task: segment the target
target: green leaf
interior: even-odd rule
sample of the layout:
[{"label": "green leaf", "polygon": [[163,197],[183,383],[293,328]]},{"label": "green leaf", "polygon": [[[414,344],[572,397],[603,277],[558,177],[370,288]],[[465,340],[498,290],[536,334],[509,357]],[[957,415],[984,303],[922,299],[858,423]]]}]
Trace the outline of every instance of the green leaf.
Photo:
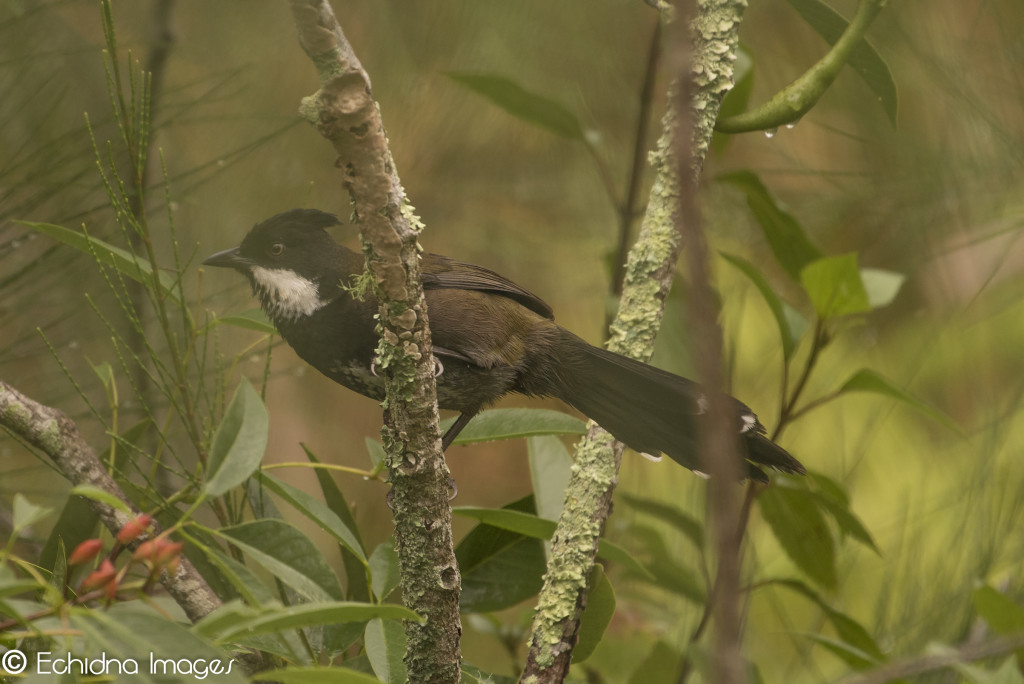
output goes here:
[{"label": "green leaf", "polygon": [[821,251],[811,243],[801,225],[793,216],[786,212],[769,192],[757,175],[749,171],[738,171],[718,176],[717,180],[730,183],[745,194],[749,208],[763,231],[777,261],[794,280],[799,280],[801,269],[822,257]]},{"label": "green leaf", "polygon": [[823,646],[851,667],[857,670],[864,670],[878,665],[880,661],[874,659],[867,653],[844,641],[835,639],[818,634],[806,633],[802,635]]},{"label": "green leaf", "polygon": [[[895,82],[887,63],[867,40],[862,40],[850,52],[848,63],[861,77],[878,98],[891,122],[896,123],[898,111],[898,94]],[[833,46],[848,26],[847,20],[829,6],[819,0],[788,0],[809,25],[831,45]]]},{"label": "green leaf", "polygon": [[[512,439],[532,436],[565,434],[582,435],[587,431],[585,422],[573,416],[555,410],[519,408],[521,409],[492,409],[478,414],[460,434],[453,444],[460,445],[490,441]],[[455,417],[442,421],[440,428],[443,433],[455,422]]]},{"label": "green leaf", "polygon": [[876,309],[882,308],[890,304],[898,294],[907,276],[896,272],[879,269],[863,268],[861,272],[861,277],[871,308]]},{"label": "green leaf", "polygon": [[13,498],[12,521],[12,537],[16,537],[24,530],[45,517],[52,512],[52,508],[40,506],[32,503],[20,493],[16,492]]},{"label": "green leaf", "polygon": [[581,141],[585,140],[584,130],[575,115],[560,103],[552,99],[527,90],[514,81],[505,77],[491,74],[460,72],[447,72],[447,76],[457,83],[482,96],[512,115],[522,120],[547,130],[561,137]]},{"label": "green leaf", "polygon": [[[551,540],[556,528],[556,523],[536,516],[511,510],[470,507],[457,507],[452,509],[453,514],[475,519],[486,524],[537,539]],[[599,544],[598,554],[607,560],[618,563],[627,568],[646,576],[650,576],[649,571],[642,565],[623,547],[602,539]]]},{"label": "green leaf", "polygon": [[768,305],[775,319],[780,335],[785,359],[789,359],[795,350],[798,339],[794,334],[782,302],[777,296],[766,279],[754,265],[741,257],[722,252],[720,252],[721,256],[741,271],[756,287]]},{"label": "green leaf", "polygon": [[829,589],[835,589],[837,584],[834,542],[830,531],[822,514],[820,500],[807,490],[783,476],[777,476],[775,485],[764,491],[758,499],[762,514],[784,551],[799,568],[817,583]]},{"label": "green leaf", "polygon": [[671,592],[698,605],[703,605],[706,600],[706,593],[695,572],[679,561],[675,554],[671,553],[659,529],[650,526],[631,522],[626,533],[632,542],[640,544],[646,553],[644,567],[647,571],[646,575],[629,572],[628,574],[660,590]]},{"label": "green leaf", "polygon": [[[365,437],[365,443],[370,460],[372,465],[375,470],[382,467],[386,458],[386,453],[383,446],[380,442],[369,437]],[[441,434],[445,432],[444,422],[441,423]],[[459,443],[457,439],[455,443]]]},{"label": "green leaf", "polygon": [[390,620],[372,619],[367,623],[364,633],[364,644],[366,653],[374,672],[381,681],[390,684],[404,684],[406,680],[406,668],[403,659],[406,648],[406,638],[403,626],[400,622]]},{"label": "green leaf", "polygon": [[976,611],[985,620],[996,634],[1009,634],[1024,631],[1024,609],[1009,598],[992,587],[987,585],[980,585],[973,591],[973,600]]},{"label": "green leaf", "polygon": [[187,535],[189,542],[203,553],[212,566],[216,568],[226,579],[239,595],[249,604],[255,606],[265,605],[274,601],[274,595],[263,583],[252,570],[242,563],[236,560],[213,544],[205,544],[191,535]]},{"label": "green leaf", "polygon": [[534,498],[538,516],[550,520],[557,520],[560,516],[565,498],[565,493],[569,480],[573,460],[561,440],[553,436],[536,436],[527,439],[531,477],[533,486]]},{"label": "green leaf", "polygon": [[[455,552],[462,575],[462,590],[460,596],[460,610],[464,613],[476,613],[500,610],[517,604],[535,595],[540,590],[545,569],[545,557],[541,542],[534,538],[481,523],[472,529],[457,546]],[[509,504],[503,509],[528,513],[534,510],[533,496],[528,496]]]},{"label": "green leaf", "polygon": [[250,330],[267,334],[277,334],[277,329],[263,311],[259,308],[253,308],[238,313],[220,317],[214,320],[214,324],[218,325],[223,324]]},{"label": "green leaf", "polygon": [[397,588],[401,580],[397,554],[394,545],[394,538],[392,537],[377,546],[371,555],[369,561],[369,565],[371,572],[373,592],[378,601],[383,601]]},{"label": "green leaf", "polygon": [[126,514],[132,515],[135,513],[128,504],[120,498],[113,494],[93,485],[85,484],[80,484],[72,488],[69,494],[79,496],[108,505]]},{"label": "green leaf", "polygon": [[636,511],[650,515],[666,523],[676,530],[684,534],[694,545],[698,549],[703,549],[705,541],[703,525],[692,516],[676,506],[628,494],[619,493],[618,497],[623,500]]},{"label": "green leaf", "polygon": [[375,604],[348,602],[315,602],[287,606],[275,605],[258,609],[251,609],[236,603],[236,611],[239,615],[229,616],[218,613],[211,614],[212,624],[207,626],[202,621],[194,627],[199,633],[223,643],[242,638],[294,629],[345,622],[361,622],[379,618],[390,620],[410,620],[419,622],[420,618],[415,612],[396,604]]},{"label": "green leaf", "polygon": [[627,684],[675,684],[678,680],[678,674],[682,659],[682,655],[672,646],[660,639],[655,644],[647,656],[633,672],[629,679]]},{"label": "green leaf", "polygon": [[101,381],[108,392],[115,381],[113,369],[108,362],[102,362],[98,364],[90,364],[94,372]]},{"label": "green leaf", "polygon": [[[84,646],[73,654],[79,658],[88,653],[102,653],[106,660],[131,658],[137,661],[139,675],[156,675],[152,678],[144,676],[142,681],[194,681],[201,679],[204,668],[209,679],[226,684],[247,682],[242,666],[227,653],[215,647],[188,628],[138,601],[114,603],[105,610],[97,610],[83,606],[68,610],[69,627],[84,634]],[[218,672],[212,668],[214,660],[222,669]],[[150,661],[151,653],[153,658],[171,662]],[[126,676],[118,678],[124,682],[131,678]]]},{"label": "green leaf", "polygon": [[[149,261],[97,238],[53,224],[17,221],[21,224],[57,239],[67,245],[87,254],[94,254],[100,263],[112,267],[126,277],[149,286],[153,284],[153,270]],[[158,276],[159,285],[164,295],[176,303],[180,304],[176,288],[176,279],[170,272],[160,272]]]},{"label": "green leaf", "polygon": [[[740,114],[747,110],[754,83],[755,71],[755,65],[754,60],[749,51],[741,44],[736,53],[736,59],[733,66],[733,74],[734,84],[721,103],[719,114],[719,119],[726,119]],[[733,137],[716,131],[712,141],[712,147],[716,153],[721,154]]]},{"label": "green leaf", "polygon": [[308,537],[291,525],[280,520],[266,519],[210,531],[228,539],[272,574],[311,601],[341,600],[344,596],[339,583],[332,569],[319,550]]},{"label": "green leaf", "polygon": [[857,516],[851,510],[849,500],[841,486],[829,477],[817,472],[808,472],[808,478],[818,489],[812,493],[819,499],[823,509],[831,515],[842,532],[863,544],[881,556],[881,553],[867,529]]},{"label": "green leaf", "polygon": [[[847,615],[833,608],[815,591],[799,580],[781,579],[768,582],[786,587],[803,595],[818,606],[832,624],[840,638],[840,642],[829,640],[820,642],[857,669],[861,669],[884,662],[886,658],[872,636],[863,626]],[[832,647],[838,645],[839,652]]]},{"label": "green leaf", "polygon": [[284,684],[379,684],[380,680],[371,675],[344,667],[312,666],[305,667],[291,667],[259,673],[259,680]]},{"label": "green leaf", "polygon": [[220,496],[246,480],[260,466],[267,444],[269,421],[266,409],[261,399],[247,379],[243,378],[214,436],[207,466],[207,477],[202,491],[208,496]]},{"label": "green leaf", "polygon": [[821,258],[805,266],[800,273],[800,281],[808,295],[819,317],[826,319],[847,315],[865,313],[872,309],[860,275],[856,252],[838,256]]},{"label": "green leaf", "polygon": [[586,608],[582,614],[578,634],[578,641],[572,655],[572,663],[582,663],[595,652],[614,614],[616,606],[616,599],[613,588],[606,576],[600,564],[595,564],[590,574],[589,589]]},{"label": "green leaf", "polygon": [[361,547],[361,543],[350,528],[325,504],[307,493],[292,486],[264,472],[259,472],[254,475],[262,485],[266,487],[285,500],[326,532],[332,536],[347,550],[366,564],[366,559]]},{"label": "green leaf", "polygon": [[839,393],[854,392],[869,392],[883,395],[900,401],[928,417],[934,419],[962,436],[964,432],[955,421],[944,413],[932,407],[894,385],[888,380],[875,371],[868,369],[859,369],[839,388]]},{"label": "green leaf", "polygon": [[[338,516],[355,537],[358,543],[359,554],[353,554],[341,545],[341,553],[346,572],[347,582],[346,590],[349,600],[370,601],[369,589],[365,559],[365,548],[353,515],[344,495],[330,472],[317,468],[315,473],[327,506]],[[320,462],[316,456],[306,445],[302,445],[308,459],[315,464]]]}]

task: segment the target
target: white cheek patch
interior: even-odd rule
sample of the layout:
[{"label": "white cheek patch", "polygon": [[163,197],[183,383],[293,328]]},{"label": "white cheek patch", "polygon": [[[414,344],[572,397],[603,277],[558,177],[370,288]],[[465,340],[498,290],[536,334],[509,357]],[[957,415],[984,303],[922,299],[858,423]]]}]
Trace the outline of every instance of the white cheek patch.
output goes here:
[{"label": "white cheek patch", "polygon": [[271,318],[289,320],[311,315],[329,302],[319,297],[318,284],[288,269],[271,269],[255,266],[251,270],[255,288],[267,313]]}]

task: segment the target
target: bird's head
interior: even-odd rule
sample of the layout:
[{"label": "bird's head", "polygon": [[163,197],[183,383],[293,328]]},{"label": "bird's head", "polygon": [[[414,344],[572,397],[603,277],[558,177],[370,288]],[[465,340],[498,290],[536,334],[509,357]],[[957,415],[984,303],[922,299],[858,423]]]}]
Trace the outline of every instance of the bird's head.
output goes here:
[{"label": "bird's head", "polygon": [[246,276],[267,315],[276,322],[293,321],[312,314],[328,303],[335,296],[341,275],[339,251],[343,251],[324,228],[340,223],[335,215],[312,209],[295,209],[274,216],[254,226],[239,246],[213,254],[201,263],[210,266],[232,268]]}]

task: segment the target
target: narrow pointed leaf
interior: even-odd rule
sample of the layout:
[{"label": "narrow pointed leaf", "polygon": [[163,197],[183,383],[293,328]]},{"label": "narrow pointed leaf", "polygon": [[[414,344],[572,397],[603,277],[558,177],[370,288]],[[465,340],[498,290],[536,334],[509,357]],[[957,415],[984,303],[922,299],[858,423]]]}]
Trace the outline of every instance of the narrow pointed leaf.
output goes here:
[{"label": "narrow pointed leaf", "polygon": [[957,433],[962,435],[963,431],[955,421],[944,413],[932,407],[896,386],[878,373],[870,369],[859,369],[840,388],[840,393],[851,392],[869,392],[883,395],[901,401],[926,416],[936,420]]},{"label": "narrow pointed leaf", "polygon": [[704,548],[704,529],[702,524],[692,516],[676,506],[628,494],[617,495],[636,511],[648,514],[668,524],[674,529],[682,533],[699,549]]},{"label": "narrow pointed leaf", "polygon": [[344,596],[339,583],[331,567],[313,542],[296,528],[282,521],[269,519],[250,522],[213,531],[217,534],[228,539],[269,572],[311,601],[341,600]]},{"label": "narrow pointed leaf", "polygon": [[372,590],[378,601],[384,601],[400,584],[400,573],[397,553],[394,546],[394,538],[392,537],[377,546],[371,555],[369,561],[372,579]]},{"label": "narrow pointed leaf", "polygon": [[[341,552],[347,579],[346,589],[349,600],[369,601],[369,588],[365,561],[365,548],[352,512],[344,495],[329,471],[317,468],[315,472],[325,503],[341,520],[352,533],[358,543],[359,554],[351,553],[341,544]],[[319,459],[306,445],[301,444],[308,458],[312,463],[320,463]]]},{"label": "narrow pointed leaf", "polygon": [[[896,83],[886,62],[868,40],[863,40],[854,47],[849,56],[848,63],[861,77],[878,98],[892,124],[896,124],[898,112],[898,93]],[[820,0],[788,0],[806,22],[831,45],[833,46],[850,23],[832,8]]]},{"label": "narrow pointed leaf", "polygon": [[491,74],[458,72],[448,72],[447,76],[457,83],[484,97],[515,117],[545,129],[561,137],[581,141],[585,139],[583,128],[574,114],[557,101],[524,89],[520,84],[506,77]]},{"label": "narrow pointed leaf", "polygon": [[207,466],[208,475],[202,491],[208,496],[219,496],[244,482],[259,466],[265,452],[268,437],[269,421],[265,406],[257,393],[247,379],[243,378],[214,436]]},{"label": "narrow pointed leaf", "polygon": [[805,266],[800,273],[800,281],[820,318],[827,319],[848,315],[866,313],[872,309],[860,273],[855,252],[842,255],[819,259]]},{"label": "narrow pointed leaf", "polygon": [[[373,604],[346,602],[316,602],[285,606],[275,606],[267,610],[258,612],[248,619],[230,621],[216,637],[221,642],[287,630],[346,622],[359,622],[382,618],[389,620],[406,620],[419,621],[419,616],[408,608],[395,604]],[[214,634],[213,630],[204,630],[208,634]]]},{"label": "narrow pointed leaf", "polygon": [[996,634],[1009,634],[1024,632],[1024,609],[1009,598],[992,587],[987,585],[981,585],[974,590],[973,597],[974,606],[978,613]]},{"label": "narrow pointed leaf", "polygon": [[822,257],[821,251],[810,242],[804,229],[794,217],[784,210],[764,185],[756,174],[749,171],[739,171],[718,176],[717,180],[730,183],[745,194],[749,208],[760,226],[777,261],[794,280],[799,280],[801,270],[807,265]]},{"label": "narrow pointed leaf", "polygon": [[755,286],[761,294],[774,317],[779,331],[785,360],[789,359],[796,347],[797,339],[794,334],[782,303],[766,279],[752,263],[740,257],[722,252],[722,257],[741,271]]},{"label": "narrow pointed leaf", "polygon": [[834,541],[821,511],[821,505],[813,493],[795,484],[785,484],[785,479],[779,475],[774,486],[764,491],[758,500],[762,514],[783,549],[796,566],[817,583],[829,589],[834,589],[837,584]]},{"label": "narrow pointed leaf", "polygon": [[[459,507],[451,509],[454,514],[475,519],[485,524],[519,533],[532,538],[550,540],[556,530],[556,523],[530,514],[503,509],[468,507]],[[602,539],[599,545],[598,554],[607,560],[616,562],[643,575],[650,576],[649,571],[640,564],[627,550],[620,546]]]},{"label": "narrow pointed leaf", "polygon": [[[21,224],[57,239],[67,245],[87,254],[93,254],[103,264],[112,267],[125,276],[148,286],[153,283],[152,267],[147,259],[140,257],[97,238],[54,224],[19,221]],[[170,272],[160,272],[158,276],[159,285],[165,296],[180,304],[176,286],[176,278]]]},{"label": "narrow pointed leaf", "polygon": [[381,681],[387,684],[404,684],[406,680],[406,668],[403,659],[406,648],[406,638],[403,625],[399,622],[392,620],[382,620],[376,617],[367,623],[364,633],[364,644],[366,653],[374,672]]},{"label": "narrow pointed leaf", "polygon": [[292,486],[264,472],[258,472],[255,476],[260,483],[288,502],[318,526],[333,537],[351,553],[365,563],[366,559],[363,553],[360,542],[353,532],[327,505],[303,491]]},{"label": "narrow pointed leaf", "polygon": [[223,316],[215,319],[214,324],[218,325],[223,324],[250,330],[267,334],[277,334],[277,329],[262,310],[258,308],[253,308],[234,314]]},{"label": "narrow pointed leaf", "polygon": [[561,440],[553,436],[536,436],[527,438],[531,477],[538,517],[556,521],[560,516],[565,498],[565,491],[569,481],[572,459]]},{"label": "narrow pointed leaf", "polygon": [[[512,439],[532,436],[565,434],[582,435],[586,432],[585,422],[573,416],[555,410],[519,408],[521,409],[493,409],[481,413],[474,418],[455,440],[454,444],[459,445],[490,441]],[[451,418],[441,422],[442,433],[449,428],[455,419]]]},{"label": "narrow pointed leaf", "polygon": [[[460,542],[455,550],[462,577],[462,591],[460,595],[460,610],[464,613],[492,612],[513,606],[536,595],[542,585],[542,577],[545,570],[545,555],[540,540],[514,532],[481,523],[472,529]],[[531,495],[508,504],[502,509],[532,513],[535,501]]]},{"label": "narrow pointed leaf", "polygon": [[13,497],[12,520],[12,535],[17,537],[19,533],[51,513],[53,509],[37,505],[31,502],[19,492],[16,492]]},{"label": "narrow pointed leaf", "polygon": [[586,608],[581,616],[577,644],[572,655],[572,663],[583,663],[595,652],[603,637],[608,626],[613,618],[616,606],[616,599],[614,591],[600,564],[595,564],[591,572]]}]

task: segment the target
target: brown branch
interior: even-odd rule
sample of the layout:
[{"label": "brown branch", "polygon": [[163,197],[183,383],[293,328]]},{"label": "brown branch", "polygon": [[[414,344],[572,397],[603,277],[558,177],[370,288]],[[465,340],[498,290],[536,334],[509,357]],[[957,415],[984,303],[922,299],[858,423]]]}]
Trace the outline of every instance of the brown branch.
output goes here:
[{"label": "brown branch", "polygon": [[739,606],[740,586],[740,558],[735,536],[739,523],[737,482],[742,479],[733,408],[725,392],[726,383],[723,362],[723,343],[711,281],[712,276],[707,241],[701,223],[693,149],[691,102],[694,89],[693,52],[690,26],[697,9],[695,0],[676,0],[671,63],[676,77],[676,109],[678,116],[676,133],[675,160],[678,165],[679,195],[678,229],[686,245],[685,253],[690,282],[687,300],[691,333],[691,355],[695,362],[696,379],[703,386],[708,405],[706,420],[701,423],[698,439],[701,468],[710,476],[707,494],[707,520],[713,536],[716,562],[716,574],[712,591],[707,600],[711,610],[704,613],[713,617],[712,680],[720,684],[737,684],[745,680],[743,660],[740,653],[741,623]]},{"label": "brown branch", "polygon": [[[38,403],[22,394],[6,383],[0,380],[0,425],[31,445],[46,453],[65,477],[74,485],[89,484],[116,497],[134,509],[127,497],[98,459],[94,451],[83,439],[76,424],[61,411]],[[220,606],[221,601],[190,562],[182,555],[178,570],[172,578],[165,571],[160,581],[192,622],[196,622]],[[91,505],[103,523],[114,535],[135,516],[131,516],[107,504],[90,499]],[[143,541],[141,537],[129,546],[133,548]]]},{"label": "brown branch", "polygon": [[878,684],[905,679],[955,666],[962,663],[967,663],[1010,653],[1024,647],[1024,632],[995,638],[982,643],[966,645],[948,652],[938,653],[892,661],[865,673],[845,677],[836,684]]},{"label": "brown branch", "polygon": [[384,369],[387,398],[383,433],[393,490],[397,545],[405,604],[425,617],[425,623],[406,623],[408,643],[406,661],[410,682],[458,682],[460,678],[459,573],[453,550],[448,492],[449,472],[441,453],[430,336],[419,273],[417,237],[420,225],[406,199],[395,169],[369,79],[338,24],[327,0],[291,0],[290,4],[302,46],[318,70],[322,89],[303,100],[301,111],[333,145],[360,232],[380,307],[381,343],[378,349],[378,368]]}]

